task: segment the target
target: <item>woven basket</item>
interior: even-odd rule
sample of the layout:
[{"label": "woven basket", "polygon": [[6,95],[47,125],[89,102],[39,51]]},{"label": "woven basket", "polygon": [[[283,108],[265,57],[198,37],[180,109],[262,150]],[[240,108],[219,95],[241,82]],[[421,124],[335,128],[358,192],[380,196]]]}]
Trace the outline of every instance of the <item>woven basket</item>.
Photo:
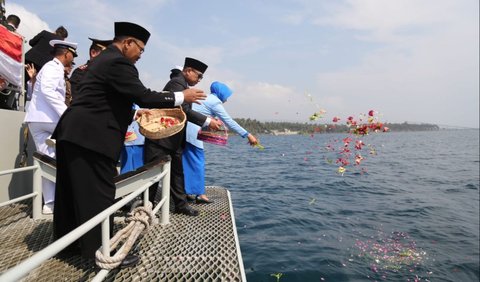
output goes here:
[{"label": "woven basket", "polygon": [[227,143],[228,137],[228,133],[226,129],[222,131],[207,131],[201,130],[198,132],[197,139],[208,143],[216,145],[225,146]]},{"label": "woven basket", "polygon": [[[165,109],[154,109],[150,110],[150,114],[144,114],[140,116],[137,120],[139,126],[139,130],[141,134],[150,139],[160,139],[168,137],[173,135],[179,132],[183,129],[186,120],[186,116],[180,106],[179,108]],[[160,124],[160,120],[163,116],[163,118],[169,117],[171,118],[175,118],[180,122],[172,126],[165,128]]]}]

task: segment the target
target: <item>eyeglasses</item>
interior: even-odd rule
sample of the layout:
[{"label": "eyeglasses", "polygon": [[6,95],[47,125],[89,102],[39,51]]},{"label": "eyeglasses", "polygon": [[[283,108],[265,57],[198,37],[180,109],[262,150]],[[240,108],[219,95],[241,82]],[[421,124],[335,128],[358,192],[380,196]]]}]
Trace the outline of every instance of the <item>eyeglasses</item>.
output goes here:
[{"label": "eyeglasses", "polygon": [[141,54],[144,52],[144,48],[142,48],[136,40],[132,39],[132,41],[136,44],[140,51],[140,55]]},{"label": "eyeglasses", "polygon": [[202,80],[203,78],[203,73],[197,71],[193,69],[192,69],[197,75],[198,76],[198,80]]}]

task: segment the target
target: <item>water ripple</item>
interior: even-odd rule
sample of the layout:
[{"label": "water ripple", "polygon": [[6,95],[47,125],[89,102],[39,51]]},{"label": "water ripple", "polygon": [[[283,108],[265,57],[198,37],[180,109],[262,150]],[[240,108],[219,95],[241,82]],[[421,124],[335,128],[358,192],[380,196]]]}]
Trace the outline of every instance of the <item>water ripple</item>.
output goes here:
[{"label": "water ripple", "polygon": [[[367,136],[365,142],[376,145],[378,155],[364,161],[369,172],[361,173],[357,170],[348,171],[342,176],[336,173],[336,166],[325,162],[324,144],[343,135],[328,134],[311,137],[301,136],[261,136],[265,150],[261,151],[246,146],[244,140],[235,136],[231,137],[227,148],[206,145],[207,184],[223,186],[231,190],[241,248],[248,281],[276,281],[270,274],[283,273],[281,282],[300,281],[413,281],[417,276],[425,281],[479,281],[479,182],[479,130],[391,133]],[[391,234],[407,234],[411,247],[422,252],[421,263],[381,274],[372,270],[372,260],[367,257],[355,257],[355,247],[358,241],[384,248]],[[411,254],[407,249],[403,256]]]}]

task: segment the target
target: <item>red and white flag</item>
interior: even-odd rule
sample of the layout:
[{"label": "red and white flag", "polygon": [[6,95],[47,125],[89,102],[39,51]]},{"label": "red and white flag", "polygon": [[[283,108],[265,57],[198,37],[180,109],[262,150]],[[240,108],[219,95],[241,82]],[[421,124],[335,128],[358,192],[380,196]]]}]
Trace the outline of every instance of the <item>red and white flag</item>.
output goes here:
[{"label": "red and white flag", "polygon": [[23,41],[22,37],[18,34],[9,31],[2,25],[0,25],[0,75],[9,82],[14,85],[20,87],[22,84],[22,75],[24,71],[23,67],[22,56],[22,45]]}]

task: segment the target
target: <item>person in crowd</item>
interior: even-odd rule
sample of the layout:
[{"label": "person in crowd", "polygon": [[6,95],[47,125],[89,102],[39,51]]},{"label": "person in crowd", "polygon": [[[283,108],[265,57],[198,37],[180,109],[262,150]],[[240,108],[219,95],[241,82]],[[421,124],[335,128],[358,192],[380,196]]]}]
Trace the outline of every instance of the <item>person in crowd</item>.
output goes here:
[{"label": "person in crowd", "polygon": [[[134,114],[132,107],[134,103],[144,108],[171,108],[180,105],[184,102],[190,103],[205,99],[206,95],[200,90],[192,88],[177,92],[164,91],[160,92],[153,91],[145,87],[140,80],[135,63],[140,59],[150,35],[146,29],[134,23],[126,22],[115,22],[114,27],[115,34],[114,42],[91,62],[85,75],[81,82],[78,95],[62,116],[52,136],[56,141],[57,164],[56,185],[56,197],[53,222],[55,238],[60,238],[103,211],[115,202],[115,188],[114,177],[118,174],[116,166],[118,162],[128,126],[131,122]],[[101,245],[101,228],[99,224],[64,250],[65,254],[79,254],[88,259],[95,259],[95,252]],[[135,255],[128,255],[119,267],[128,267],[138,264],[139,258]],[[109,230],[113,231],[113,217],[111,217]],[[138,114],[143,112],[139,109]]]},{"label": "person in crowd", "polygon": [[175,66],[172,70],[171,68],[170,79],[174,79],[172,78],[182,75],[182,70],[184,69],[180,66]]},{"label": "person in crowd", "polygon": [[53,52],[53,47],[49,44],[51,40],[65,40],[68,36],[68,32],[63,26],[59,26],[54,33],[44,30],[39,33],[30,40],[29,39],[29,44],[32,48],[25,53],[25,64],[31,64],[32,62],[36,70],[39,71],[43,66],[45,64],[53,59],[52,50]]},{"label": "person in crowd", "polygon": [[[52,40],[50,43],[54,49],[54,59],[49,62],[40,70],[36,76],[36,80],[33,85],[33,91],[31,100],[28,107],[24,121],[28,124],[29,130],[31,133],[37,150],[51,157],[55,158],[55,149],[47,145],[46,141],[52,134],[61,116],[67,107],[65,103],[65,81],[64,79],[65,67],[71,65],[74,59],[77,55],[76,50],[78,44],[59,40]],[[48,179],[42,179],[42,186],[44,202],[43,211],[44,214],[52,214],[54,209],[55,189],[55,184]]]},{"label": "person in crowd", "polygon": [[[149,162],[163,158],[167,155],[171,157],[171,168],[170,193],[174,206],[174,212],[192,216],[196,216],[200,213],[188,204],[184,188],[184,178],[182,162],[182,154],[185,143],[185,127],[178,133],[169,137],[157,140],[145,139],[144,151],[144,156],[145,162]],[[208,66],[202,62],[193,58],[186,57],[183,69],[181,73],[176,75],[165,85],[164,90],[171,91],[181,91],[191,86],[195,86],[202,78]],[[187,116],[187,120],[201,126],[208,126],[214,130],[217,130],[222,124],[216,120],[199,113],[195,112],[191,109],[191,103],[187,102],[182,104],[183,110]],[[156,183],[149,188],[150,199],[154,200],[158,189],[158,184]]]},{"label": "person in crowd", "polygon": [[65,104],[68,106],[66,107],[70,106],[72,99],[72,87],[71,82],[69,76],[72,71],[75,64],[75,62],[73,62],[69,65],[65,66],[64,72],[65,86],[66,89],[65,94]]},{"label": "person in crowd", "polygon": [[25,70],[28,76],[27,75],[28,79],[26,86],[27,86],[26,91],[26,99],[25,108],[27,109],[31,100],[33,92],[33,87],[36,81],[37,70],[35,68],[33,64],[25,64]]},{"label": "person in crowd", "polygon": [[8,16],[6,20],[7,24],[6,26],[8,30],[13,31],[11,32],[16,32],[19,26],[21,21],[19,17],[16,15],[12,14]]},{"label": "person in crowd", "polygon": [[[212,201],[205,195],[205,158],[203,141],[197,139],[198,131],[200,130],[200,126],[190,122],[187,123],[186,142],[187,142],[183,153],[183,163],[185,179],[185,191],[188,196],[193,195],[197,203],[211,203]],[[193,110],[208,116],[217,117],[230,129],[234,131],[242,137],[247,138],[250,145],[254,145],[258,143],[257,139],[243,128],[228,114],[223,105],[234,92],[226,85],[220,82],[212,82],[210,89],[211,93],[201,105],[193,104]]]},{"label": "person in crowd", "polygon": [[[144,165],[144,149],[143,149],[145,138],[139,131],[139,124],[135,119],[128,127],[127,132],[125,136],[125,141],[124,146],[122,149],[121,157],[120,161],[121,165],[120,173],[122,174],[131,171],[133,171],[140,167]],[[134,105],[132,110],[137,110],[140,108],[136,105]]]},{"label": "person in crowd", "polygon": [[84,76],[92,59],[99,55],[101,51],[105,50],[112,42],[112,40],[101,40],[88,37],[92,42],[89,49],[89,60],[85,64],[81,65],[75,69],[70,77],[70,81],[72,88],[72,99],[79,92],[78,88],[80,83]]}]

